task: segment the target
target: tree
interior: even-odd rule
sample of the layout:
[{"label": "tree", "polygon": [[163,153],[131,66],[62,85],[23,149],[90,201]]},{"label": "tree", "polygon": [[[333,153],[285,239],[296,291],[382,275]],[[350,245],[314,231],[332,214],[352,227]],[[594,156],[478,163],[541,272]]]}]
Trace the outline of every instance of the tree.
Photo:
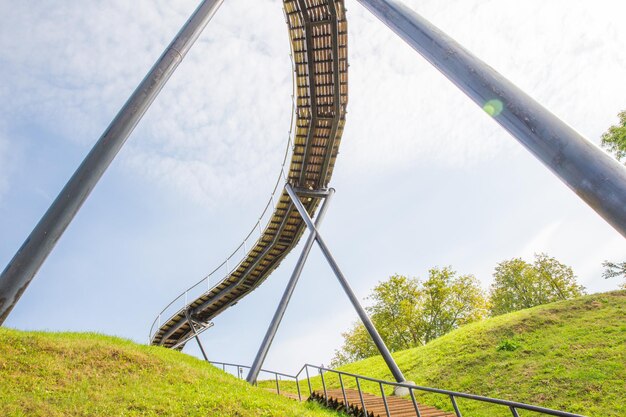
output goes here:
[{"label": "tree", "polygon": [[392,351],[401,350],[418,345],[421,341],[420,317],[421,297],[419,281],[395,274],[387,280],[379,283],[367,298],[374,303],[367,310],[383,339]]},{"label": "tree", "polygon": [[342,333],[343,340],[343,344],[340,349],[336,350],[330,364],[331,368],[336,368],[348,363],[354,362],[365,358],[377,355],[378,352],[369,334],[363,324],[359,322],[353,324],[353,326],[349,331]]},{"label": "tree", "polygon": [[[424,344],[464,324],[481,319],[486,315],[486,298],[476,279],[470,275],[459,275],[449,267],[431,269],[427,280],[423,283],[416,279],[400,275],[394,275],[374,288],[368,298],[374,303],[366,308],[373,322],[390,351],[404,350]],[[364,326],[358,323],[342,335],[344,339],[342,347],[336,351],[330,366],[334,367],[378,354],[376,349]]]},{"label": "tree", "polygon": [[421,314],[423,333],[423,342],[426,343],[451,331],[461,325],[484,318],[487,311],[487,303],[483,292],[476,278],[471,275],[456,276],[456,272],[449,267],[440,268],[434,268],[429,271],[429,278],[423,285],[423,306]]},{"label": "tree", "polygon": [[499,263],[495,268],[494,279],[490,291],[491,315],[498,315],[556,301],[574,298],[584,294],[584,287],[578,285],[572,268],[543,253],[535,255],[534,263],[530,264],[520,258],[516,258]]},{"label": "tree", "polygon": [[602,136],[601,144],[616,156],[619,161],[626,157],[626,111],[623,111],[618,114],[619,120],[618,124],[610,127]]},{"label": "tree", "polygon": [[[608,261],[604,261],[603,266],[605,267],[605,271],[603,273],[603,278],[608,279],[621,276],[626,279],[626,262],[616,263]],[[621,286],[622,289],[626,289],[626,281]]]},{"label": "tree", "polygon": [[[420,296],[419,281],[397,274],[392,276],[386,281],[381,282],[375,287],[367,298],[374,303],[366,309],[371,319],[387,346],[392,351],[402,350],[421,343],[421,333],[419,315]],[[358,322],[347,332],[341,333],[344,340],[342,347],[335,351],[335,355],[331,362],[331,367],[336,367],[375,355],[379,353],[363,324]]]}]

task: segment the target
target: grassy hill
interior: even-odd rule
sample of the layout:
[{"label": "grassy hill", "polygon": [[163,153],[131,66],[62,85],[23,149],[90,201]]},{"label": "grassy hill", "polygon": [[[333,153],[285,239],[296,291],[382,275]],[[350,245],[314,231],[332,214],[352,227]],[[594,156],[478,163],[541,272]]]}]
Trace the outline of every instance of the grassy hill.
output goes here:
[{"label": "grassy hill", "polygon": [[[518,401],[591,416],[626,416],[626,290],[588,296],[575,300],[555,303],[496,317],[463,327],[422,347],[395,353],[394,357],[407,378],[420,385]],[[381,357],[374,357],[340,368],[346,372],[393,380]],[[464,417],[510,416],[508,409],[460,399],[459,404]],[[419,397],[424,403],[452,411],[448,398],[438,395],[423,395]],[[365,385],[366,391],[378,393],[378,386]],[[334,388],[338,386],[337,380],[328,375],[326,378]],[[322,387],[317,377],[313,388]],[[346,380],[349,386],[355,386],[354,381]],[[532,415],[521,413],[522,417]]]},{"label": "grassy hill", "polygon": [[56,334],[23,332],[0,328],[0,416],[195,416],[306,416],[315,417],[339,415],[311,403],[302,404],[253,387],[193,357],[161,348],[142,346],[120,339],[92,334]]}]

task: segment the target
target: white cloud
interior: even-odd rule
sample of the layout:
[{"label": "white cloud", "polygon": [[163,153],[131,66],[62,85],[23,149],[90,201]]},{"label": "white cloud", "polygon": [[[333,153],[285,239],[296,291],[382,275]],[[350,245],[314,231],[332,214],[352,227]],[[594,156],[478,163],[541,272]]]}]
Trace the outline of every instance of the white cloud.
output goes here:
[{"label": "white cloud", "polygon": [[[214,201],[228,194],[244,196],[258,200],[259,194],[267,196],[278,173],[289,128],[291,109],[291,70],[287,35],[279,1],[263,1],[258,9],[250,10],[246,1],[232,1],[223,6],[152,107],[127,145],[122,157],[126,167],[150,180],[169,186],[199,201]],[[8,64],[1,73],[11,86],[2,97],[2,111],[8,115],[32,114],[34,122],[45,126],[53,132],[86,147],[91,146],[196,5],[193,1],[171,3],[144,1],[130,3],[119,0],[107,3],[91,2],[60,4],[50,1],[39,5],[37,14],[26,4],[11,5],[12,20],[1,29],[11,36],[2,36],[0,58]],[[15,45],[14,38],[27,39],[26,47]],[[268,185],[250,184],[251,177]],[[278,23],[256,25],[258,21]]]},{"label": "white cloud", "polygon": [[[561,190],[544,176],[534,187],[520,187],[525,171],[500,179],[500,171],[486,174],[482,164],[491,160],[509,161],[525,151],[455,87],[358,4],[348,0],[350,36],[350,99],[348,119],[336,179],[350,183],[353,178],[366,188],[374,176],[396,194],[386,194],[388,201],[398,198],[416,220],[411,235],[400,236],[393,252],[416,247],[416,241],[428,242],[432,251],[393,258],[393,265],[378,258],[379,270],[395,270],[400,263],[410,275],[412,268],[427,268],[433,258],[456,266],[465,258],[474,269],[459,269],[488,278],[497,260],[544,251],[573,267],[586,285],[597,290],[606,283],[599,276],[602,259],[618,259],[624,252],[624,240],[585,207],[569,217],[560,215],[579,206],[564,198],[553,209],[535,210],[538,196]],[[170,189],[164,199],[189,199],[222,207],[245,202],[260,206],[274,184],[282,158],[290,121],[291,89],[288,38],[279,0],[228,0],[220,10],[129,141],[121,156],[121,170]],[[39,0],[35,9],[29,2],[0,2],[0,121],[10,130],[29,127],[53,134],[59,142],[59,153],[78,145],[89,149],[191,12],[197,0],[75,1]],[[625,68],[626,26],[622,24],[626,3],[612,0],[529,0],[521,3],[511,0],[405,0],[407,4],[443,29],[590,139],[596,140],[626,104],[626,83],[621,82]],[[454,233],[442,244],[440,230],[424,228],[425,223],[447,222],[434,205],[456,205],[464,211],[463,191],[450,187],[445,169],[454,166],[472,172],[471,180],[488,179],[495,198],[485,201],[501,210],[475,214],[477,218],[454,223]],[[319,331],[275,345],[278,361],[271,366],[290,370],[306,361],[326,361],[340,342],[339,334],[354,319],[350,311],[330,328],[314,325]],[[384,212],[391,227],[397,227],[387,206],[375,213],[363,204],[363,214],[338,196],[332,212],[344,216],[335,232],[336,248],[355,245],[341,223],[352,218],[365,225]],[[0,131],[0,198],[18,144]],[[414,167],[435,167],[436,175],[416,183],[417,192],[404,193],[393,183],[399,172],[411,178],[425,171]],[[364,249],[344,254],[344,263],[354,269],[350,276],[369,276],[359,257]],[[209,254],[225,251],[223,240],[239,237],[216,233]],[[156,262],[193,265],[188,252]],[[118,236],[103,235],[102,240],[118,245]],[[332,302],[344,294],[323,293]],[[181,283],[191,280],[186,274],[175,275]],[[449,188],[451,197],[431,190]],[[494,185],[509,182],[510,191]],[[116,275],[123,280],[126,272],[122,267]],[[512,235],[505,226],[516,222]],[[33,138],[34,146],[48,136]],[[219,359],[231,350],[214,353]],[[47,187],[41,194],[55,194]],[[260,303],[258,309],[274,309]],[[182,238],[176,233],[169,241]]]},{"label": "white cloud", "polygon": [[[291,85],[288,38],[279,0],[263,0],[252,8],[247,0],[232,0],[224,4],[154,105],[124,151],[125,166],[146,179],[166,185],[202,202],[240,193],[254,200],[268,193],[278,172],[289,126]],[[6,114],[31,114],[34,120],[72,141],[90,147],[196,5],[194,1],[169,2],[163,1],[59,2],[50,0],[39,3],[36,14],[27,3],[0,4],[0,15],[12,17],[0,24],[0,59],[5,63],[0,74],[8,85],[0,109]],[[406,3],[417,10],[592,139],[596,139],[617,111],[625,105],[626,87],[614,85],[623,71],[624,59],[614,52],[626,48],[626,28],[610,17],[626,6],[612,2],[584,2],[574,7],[567,0],[515,2],[454,0],[443,5],[438,1],[412,1]],[[364,167],[373,175],[388,170],[406,170],[418,163],[471,168],[504,152],[522,152],[521,148],[462,93],[358,4],[348,4],[350,24],[351,96],[345,137],[339,162],[349,170]],[[536,38],[528,33],[540,33],[541,44]]]},{"label": "white cloud", "polygon": [[[625,106],[626,87],[615,83],[624,69],[624,59],[619,52],[626,48],[626,28],[613,16],[626,12],[626,6],[621,2],[579,2],[574,6],[567,0],[517,2],[492,0],[479,2],[457,1],[446,2],[409,0],[406,4],[433,22],[568,123],[595,142],[612,116]],[[498,126],[444,77],[361,7],[350,8],[351,42],[351,100],[347,130],[348,138],[343,149],[360,165],[379,171],[409,168],[417,163],[474,168],[482,161],[500,156],[504,152],[525,152]]]}]

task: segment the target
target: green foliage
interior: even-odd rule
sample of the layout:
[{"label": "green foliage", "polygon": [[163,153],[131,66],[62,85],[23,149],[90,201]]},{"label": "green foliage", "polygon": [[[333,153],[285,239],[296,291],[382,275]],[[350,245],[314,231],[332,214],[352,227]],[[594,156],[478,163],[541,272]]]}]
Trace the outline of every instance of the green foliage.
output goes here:
[{"label": "green foliage", "polygon": [[497,352],[498,351],[514,351],[516,350],[521,346],[513,341],[506,339],[501,341],[500,341],[496,347]]},{"label": "green foliage", "polygon": [[259,416],[339,416],[334,412],[324,409],[313,403],[302,404],[252,386],[204,362],[190,356],[163,348],[143,346],[115,338],[92,334],[58,334],[34,332],[22,332],[0,327],[0,417],[41,416],[49,417],[82,416],[183,416],[187,417],[224,416],[254,417]]},{"label": "green foliage", "polygon": [[487,302],[477,279],[471,275],[462,275],[457,277],[457,273],[448,266],[441,269],[435,267],[429,271],[429,279],[423,283],[423,308],[421,317],[423,322],[423,342],[427,343],[436,338],[441,336],[462,325],[485,318]]},{"label": "green foliage", "polygon": [[619,120],[618,124],[610,127],[602,136],[601,145],[607,149],[615,155],[617,159],[621,161],[626,155],[626,111],[623,111],[618,114]]},{"label": "green foliage", "polygon": [[[344,364],[352,362],[378,354],[378,351],[375,346],[365,327],[362,323],[354,323],[352,328],[348,331],[341,334],[344,340],[342,347],[338,350],[335,350],[335,354],[331,361],[330,365],[333,369]],[[379,331],[383,329],[374,322]],[[390,350],[394,348],[388,346]]]},{"label": "green foliage", "polygon": [[534,263],[530,264],[520,258],[516,258],[499,263],[495,268],[494,279],[490,291],[491,315],[498,315],[560,300],[565,300],[581,296],[584,292],[584,287],[578,285],[572,269],[546,254],[536,254]]},{"label": "green foliage", "polygon": [[[618,417],[626,416],[626,403],[624,399],[624,385],[626,376],[626,291],[617,291],[548,304],[471,323],[420,347],[394,353],[394,357],[406,377],[420,386],[433,387],[522,402],[589,416]],[[393,378],[380,355],[341,367],[343,371],[391,381]],[[468,400],[458,399],[460,410],[464,416],[479,417],[510,416],[510,411],[506,408]],[[417,400],[450,412],[454,411],[446,395],[420,393]],[[506,339],[520,346],[515,351],[499,350],[493,348]],[[325,377],[328,388],[339,388],[339,380],[328,372]],[[361,382],[362,388],[373,394],[379,394],[378,384]],[[312,379],[313,390],[322,388],[321,379]],[[349,387],[355,388],[354,380],[344,377],[344,383]],[[301,381],[302,392],[308,392],[307,381]],[[536,414],[520,411],[522,417]],[[289,388],[295,392],[295,384]]]},{"label": "green foliage", "polygon": [[376,326],[381,328],[381,334],[385,341],[396,350],[418,345],[421,341],[420,334],[422,325],[420,321],[422,300],[419,285],[419,281],[395,274],[386,281],[379,283],[373,290],[368,299],[374,303],[367,308],[369,315],[375,319]]},{"label": "green foliage", "polygon": [[[486,300],[476,278],[470,275],[459,275],[449,267],[431,269],[427,280],[422,283],[418,280],[399,275],[395,275],[377,285],[368,298],[374,303],[367,310],[374,324],[391,352],[406,349],[424,344],[464,324],[481,319],[486,315]],[[357,322],[349,331],[342,334],[344,341],[341,349],[337,350],[330,366],[334,367],[378,354],[378,352],[364,326]]]},{"label": "green foliage", "polygon": [[[626,262],[616,263],[608,261],[604,261],[603,266],[605,267],[605,271],[603,272],[603,276],[605,279],[609,279],[620,276],[626,279]],[[626,280],[621,286],[622,289],[626,289]]]}]

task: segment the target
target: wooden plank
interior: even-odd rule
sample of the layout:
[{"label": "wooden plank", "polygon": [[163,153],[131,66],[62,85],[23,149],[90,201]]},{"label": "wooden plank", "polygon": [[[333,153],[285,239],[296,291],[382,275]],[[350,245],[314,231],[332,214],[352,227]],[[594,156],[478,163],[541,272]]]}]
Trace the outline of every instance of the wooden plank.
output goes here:
[{"label": "wooden plank", "polygon": [[[391,396],[387,398],[387,403],[391,417],[413,417],[418,416],[411,400]],[[373,395],[368,393],[362,393],[363,401],[369,417],[387,417],[386,411],[382,397]],[[347,405],[355,415],[363,415],[363,410],[360,396],[357,390],[349,389],[345,390]],[[345,410],[346,405],[344,401],[343,393],[341,389],[330,389],[326,391],[329,407],[339,410]],[[418,404],[418,408],[422,417],[455,417],[455,414],[422,404]],[[315,391],[311,397],[322,404],[326,404],[324,391]]]}]

